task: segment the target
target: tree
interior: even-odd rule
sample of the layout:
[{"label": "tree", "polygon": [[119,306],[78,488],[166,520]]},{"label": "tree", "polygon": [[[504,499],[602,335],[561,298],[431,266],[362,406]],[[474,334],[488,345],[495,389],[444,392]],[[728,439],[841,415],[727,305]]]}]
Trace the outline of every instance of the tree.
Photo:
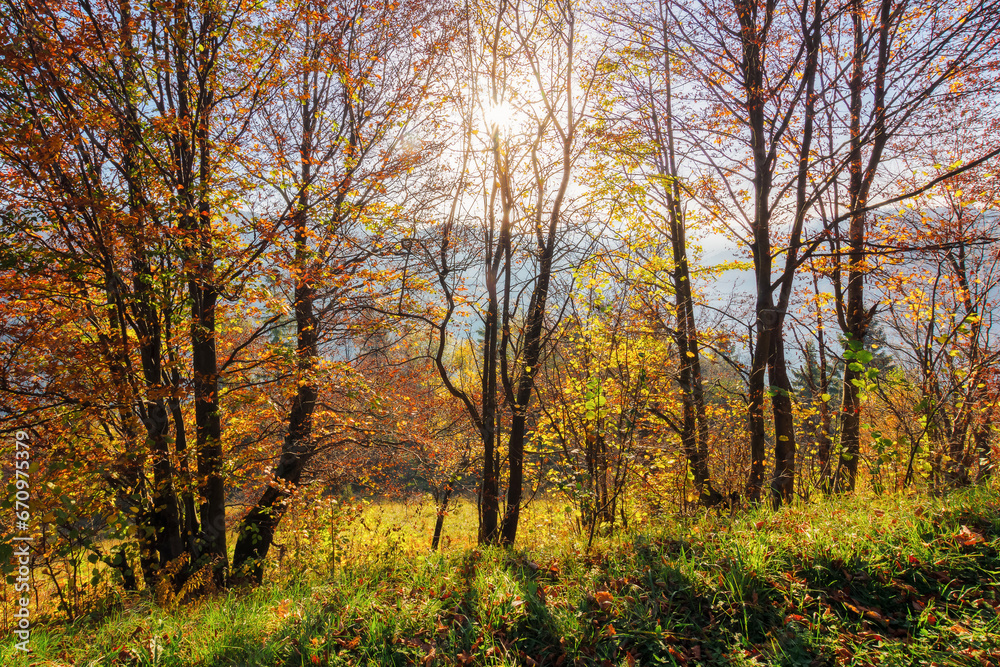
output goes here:
[{"label": "tree", "polygon": [[535,430],[535,456],[540,475],[538,486],[555,486],[572,502],[579,514],[581,531],[588,535],[588,549],[599,527],[609,530],[618,523],[628,527],[627,501],[643,456],[657,453],[661,438],[654,437],[664,430],[650,414],[650,402],[664,403],[665,387],[676,374],[675,363],[666,343],[645,325],[642,309],[637,307],[635,287],[627,281],[620,282],[606,274],[600,282],[595,275],[601,259],[598,254],[576,269],[579,285],[571,295],[567,315],[553,335],[556,348],[542,368],[538,397],[540,413]]},{"label": "tree", "polygon": [[[845,351],[864,340],[878,305],[865,306],[864,286],[869,260],[868,240],[870,211],[881,206],[868,203],[887,150],[892,150],[906,131],[927,114],[940,118],[935,109],[939,95],[946,104],[968,95],[962,82],[982,65],[996,46],[994,35],[1000,17],[984,7],[955,4],[894,3],[890,0],[881,0],[869,8],[862,0],[851,0],[841,20],[850,22],[850,29],[841,33],[853,36],[847,87],[848,108],[830,129],[830,142],[838,141],[846,128],[848,150],[845,161],[848,173],[846,212],[833,219],[834,257],[833,275],[838,321],[845,338]],[[835,483],[837,489],[850,491],[855,488],[860,447],[860,408],[859,395],[863,369],[853,361],[846,366],[841,414],[841,453]],[[849,220],[846,238],[841,233],[840,223]],[[846,268],[846,285],[842,277]]]},{"label": "tree", "polygon": [[[594,76],[592,67],[581,60],[577,11],[574,3],[501,3],[498,9],[471,4],[466,7],[464,42],[453,56],[456,84],[448,96],[459,124],[450,140],[459,150],[445,154],[443,165],[454,180],[440,183],[444,211],[424,233],[406,241],[408,254],[421,258],[422,273],[411,268],[409,289],[421,291],[435,285],[442,307],[422,313],[398,313],[425,322],[432,340],[430,351],[445,387],[465,408],[484,445],[483,474],[480,489],[480,541],[510,544],[515,542],[524,486],[524,448],[531,426],[530,404],[546,345],[549,303],[570,216],[577,216],[569,191],[584,143],[581,133]],[[446,364],[450,352],[475,337],[469,323],[474,318],[479,339],[475,359],[478,378],[475,385]],[[505,466],[507,491],[502,517],[500,510],[500,484]]]},{"label": "tree", "polygon": [[[659,2],[607,8],[605,17],[620,45],[613,67],[615,73],[610,100],[604,107],[596,133],[600,138],[596,148],[611,159],[613,165],[596,172],[600,184],[594,190],[613,200],[612,211],[624,208],[654,227],[670,243],[669,288],[675,299],[673,338],[677,346],[679,369],[677,381],[682,391],[683,416],[679,424],[679,433],[701,501],[708,506],[719,502],[722,496],[713,488],[708,463],[708,424],[701,367],[701,349],[696,322],[691,270],[688,255],[688,227],[682,195],[682,179],[677,151],[672,76],[676,67],[669,2]],[[615,167],[621,174],[621,179],[607,172]]]},{"label": "tree", "polygon": [[[881,293],[900,355],[910,373],[912,393],[902,399],[910,405],[901,405],[885,392],[879,393],[896,413],[910,414],[920,429],[910,433],[904,485],[912,482],[916,472],[928,473],[937,484],[964,484],[989,476],[993,467],[990,444],[997,397],[988,390],[999,351],[990,335],[995,293],[1000,278],[997,274],[997,240],[994,230],[995,178],[982,167],[950,180],[879,224],[877,242],[883,247],[897,250],[881,263],[885,269],[875,275],[875,288]],[[957,133],[956,137],[967,138],[967,130]],[[934,151],[943,151],[944,141]]]},{"label": "tree", "polygon": [[280,196],[273,229],[265,230],[275,241],[275,253],[267,259],[290,285],[289,295],[296,333],[294,369],[287,376],[293,387],[287,430],[273,478],[242,522],[233,565],[259,582],[263,573],[262,566],[283,511],[283,501],[300,480],[322,438],[314,434],[313,413],[321,399],[321,360],[338,353],[322,349],[336,341],[335,332],[372,297],[359,297],[366,284],[382,279],[377,261],[386,240],[393,236],[414,171],[433,157],[434,146],[422,146],[413,134],[420,122],[435,121],[427,97],[451,34],[440,4],[386,2],[374,4],[351,1],[314,1],[294,10],[283,30],[291,36],[292,56],[279,76],[278,93],[260,118],[256,131],[262,152],[251,165]]},{"label": "tree", "polygon": [[[46,410],[71,405],[92,413],[104,404],[107,446],[120,453],[120,467],[104,475],[124,506],[136,508],[133,519],[139,530],[143,573],[150,584],[157,570],[182,557],[211,566],[217,583],[224,579],[227,563],[218,344],[219,297],[238,290],[239,259],[245,244],[237,241],[230,221],[241,185],[231,163],[250,115],[266,90],[261,81],[276,56],[276,47],[258,21],[259,14],[243,7],[181,2],[140,11],[128,3],[23,2],[5,2],[3,126],[7,197],[18,212],[6,220],[22,242],[21,265],[53,259],[53,285],[27,284],[20,290],[26,298],[76,303],[85,335],[92,338],[91,361],[108,374],[107,392],[100,397],[53,395],[43,387],[36,391]],[[194,450],[189,452],[185,408],[189,386],[194,405]]]},{"label": "tree", "polygon": [[[795,437],[790,384],[784,352],[783,330],[795,273],[808,256],[805,222],[816,196],[814,134],[818,98],[816,89],[826,3],[735,2],[731,4],[703,2],[694,7],[669,6],[675,33],[684,45],[677,58],[683,59],[687,82],[673,88],[693,105],[680,127],[699,154],[703,184],[698,198],[752,255],[755,281],[754,333],[748,378],[748,419],[751,464],[746,490],[747,497],[757,502],[763,489],[767,442],[764,399],[770,394],[775,427],[775,468],[770,485],[775,504],[790,501],[794,489]],[[776,224],[787,219],[790,235],[776,247]],[[784,253],[785,265],[774,277],[775,259]],[[765,372],[771,387],[765,387]]]}]

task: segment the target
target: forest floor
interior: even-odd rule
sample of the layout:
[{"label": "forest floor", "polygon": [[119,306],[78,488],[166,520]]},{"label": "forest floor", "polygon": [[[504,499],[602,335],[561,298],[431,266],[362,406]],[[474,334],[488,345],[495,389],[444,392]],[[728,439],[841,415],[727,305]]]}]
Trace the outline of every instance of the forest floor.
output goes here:
[{"label": "forest floor", "polygon": [[910,495],[832,499],[768,511],[664,519],[639,530],[596,539],[591,549],[568,529],[557,502],[530,516],[521,534],[525,547],[509,551],[471,546],[472,508],[462,507],[447,520],[445,549],[435,555],[423,547],[433,512],[402,507],[359,510],[351,524],[367,532],[337,533],[338,552],[331,554],[328,528],[297,515],[298,526],[284,535],[284,555],[259,588],[227,590],[186,601],[105,592],[103,602],[71,622],[53,613],[35,620],[29,657],[15,651],[12,637],[0,643],[2,665],[256,666],[367,665],[986,665],[1000,666],[1000,495],[995,488],[972,488],[942,496]]}]

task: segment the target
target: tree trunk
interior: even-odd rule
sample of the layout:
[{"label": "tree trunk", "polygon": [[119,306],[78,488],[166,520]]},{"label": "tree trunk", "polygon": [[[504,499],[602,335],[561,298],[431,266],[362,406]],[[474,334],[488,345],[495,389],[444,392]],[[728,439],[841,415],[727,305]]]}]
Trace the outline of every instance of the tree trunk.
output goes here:
[{"label": "tree trunk", "polygon": [[[199,494],[203,499],[200,518],[204,551],[200,554],[211,562],[217,586],[224,584],[228,562],[226,543],[225,489],[221,473],[223,457],[218,396],[218,375],[215,324],[215,310],[217,295],[213,287],[203,282],[204,277],[195,277],[190,282],[193,323],[191,328],[195,405],[197,466],[199,478]],[[201,268],[207,273],[210,265],[207,261]]]},{"label": "tree trunk", "polygon": [[[683,414],[681,440],[701,503],[708,507],[721,501],[722,497],[713,487],[708,462],[708,446],[709,434],[700,361],[701,357],[695,318],[686,240],[686,228],[681,201],[680,177],[676,159],[673,120],[672,77],[669,13],[665,5],[660,5],[660,28],[664,46],[663,60],[666,112],[662,125],[655,104],[651,100],[652,122],[656,143],[660,150],[658,169],[661,176],[665,176],[668,182],[666,190],[673,265],[672,273],[675,293],[676,323],[675,341],[678,347],[680,369],[678,381],[682,392]],[[666,137],[660,130],[665,125]]]},{"label": "tree trunk", "polygon": [[760,501],[764,478],[767,443],[764,414],[765,390],[765,373],[771,353],[771,336],[776,324],[771,282],[772,265],[769,222],[770,218],[769,199],[771,190],[773,164],[768,152],[764,110],[766,90],[763,78],[763,42],[770,21],[765,20],[763,29],[757,26],[757,4],[748,0],[735,0],[734,5],[740,24],[740,38],[742,49],[741,70],[746,101],[747,122],[750,129],[754,174],[754,210],[752,228],[752,251],[754,264],[756,295],[755,307],[757,340],[751,363],[748,387],[748,424],[750,432],[750,469],[746,490],[747,497],[755,503]]},{"label": "tree trunk", "polygon": [[[312,427],[312,417],[318,392],[313,382],[300,382],[290,413],[288,431],[283,442],[282,453],[275,471],[276,484],[269,485],[252,509],[242,521],[233,557],[233,570],[237,577],[247,578],[258,584],[262,581],[263,564],[273,540],[276,528],[285,510],[283,500],[289,495],[282,489],[300,482],[302,472],[314,452],[311,445]],[[307,323],[316,321],[312,311],[312,289],[304,285],[296,290],[297,297],[296,312],[300,326],[299,339],[300,354],[304,349],[315,351],[316,326]],[[311,369],[313,359],[307,353],[300,357],[300,363],[307,363]]]},{"label": "tree trunk", "polygon": [[169,451],[165,435],[168,422],[162,399],[147,405],[147,432],[151,444],[153,469],[153,488],[152,499],[155,537],[160,566],[164,567],[169,563],[182,555],[184,548],[181,532],[179,510],[176,495],[173,488],[173,474]]},{"label": "tree trunk", "polygon": [[523,464],[528,405],[534,388],[534,383],[541,357],[545,311],[551,275],[556,231],[561,208],[560,204],[567,185],[570,166],[568,153],[573,136],[569,134],[564,145],[564,180],[551,214],[546,244],[543,249],[534,290],[530,302],[525,337],[524,366],[519,379],[508,445],[509,467],[507,506],[501,529],[501,544],[514,545],[518,526],[523,484]]},{"label": "tree trunk", "polygon": [[[889,55],[889,27],[891,0],[882,0],[881,4],[875,87],[871,102],[874,106],[875,127],[867,166],[863,166],[861,124],[864,100],[864,64],[869,43],[864,26],[865,11],[860,0],[851,0],[850,9],[854,33],[854,51],[852,73],[849,84],[851,150],[848,158],[850,173],[849,189],[851,206],[849,237],[849,262],[846,311],[841,323],[846,339],[846,346],[862,345],[875,310],[866,311],[864,304],[866,213],[869,191],[887,139],[885,127],[885,78]],[[849,492],[855,490],[860,452],[860,387],[862,372],[849,362],[845,370],[841,414],[841,453],[835,489]]]},{"label": "tree trunk", "polygon": [[814,0],[812,22],[808,20],[807,4],[803,3],[800,15],[806,58],[803,72],[805,101],[804,120],[796,180],[796,211],[788,246],[775,315],[774,329],[771,335],[768,371],[774,394],[772,400],[775,435],[775,467],[771,485],[773,503],[775,508],[794,499],[796,445],[791,383],[788,376],[784,347],[783,327],[791,296],[795,273],[800,264],[799,255],[802,245],[802,234],[808,208],[807,187],[816,110],[815,83],[820,45],[824,0]]},{"label": "tree trunk", "polygon": [[782,503],[790,503],[794,497],[795,465],[795,429],[791,394],[792,388],[787,373],[787,368],[784,352],[784,341],[779,331],[772,336],[772,351],[768,369],[773,392],[772,401],[774,420],[775,442],[775,464],[771,487],[773,503],[776,510]]},{"label": "tree trunk", "polygon": [[[286,508],[284,501],[289,487],[299,485],[303,470],[316,451],[312,442],[313,416],[318,395],[317,381],[313,375],[318,357],[320,321],[315,311],[316,295],[313,254],[310,248],[311,186],[313,178],[312,156],[314,152],[313,137],[317,109],[305,102],[302,109],[302,137],[300,147],[300,188],[293,217],[295,255],[293,264],[295,280],[294,301],[296,328],[296,394],[289,413],[288,427],[275,475],[276,483],[268,486],[261,497],[242,522],[234,552],[233,571],[259,584],[262,580],[264,562],[274,538],[275,531]],[[303,74],[302,96],[308,100],[311,90],[309,74]]]},{"label": "tree trunk", "polygon": [[763,486],[767,443],[764,412],[765,374],[769,349],[770,327],[762,319],[767,316],[773,316],[773,312],[758,302],[757,340],[751,364],[748,386],[748,422],[750,433],[750,470],[745,494],[748,500],[754,503],[760,503]]},{"label": "tree trunk", "polygon": [[497,427],[498,421],[497,388],[498,324],[498,306],[496,296],[496,273],[489,267],[488,285],[492,285],[484,333],[484,358],[482,403],[483,411],[480,432],[484,447],[483,462],[483,473],[480,486],[479,544],[489,544],[496,542],[499,537],[499,467],[497,459]]},{"label": "tree trunk", "polygon": [[453,487],[450,483],[445,489],[443,493],[442,499],[438,507],[437,511],[431,548],[432,552],[438,550],[443,529],[443,525],[446,511],[453,491]]}]

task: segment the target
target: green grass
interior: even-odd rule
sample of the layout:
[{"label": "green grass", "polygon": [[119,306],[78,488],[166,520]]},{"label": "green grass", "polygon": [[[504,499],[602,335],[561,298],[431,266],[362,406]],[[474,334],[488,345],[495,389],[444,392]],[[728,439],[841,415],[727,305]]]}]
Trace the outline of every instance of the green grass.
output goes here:
[{"label": "green grass", "polygon": [[[282,567],[270,570],[267,584],[253,590],[236,590],[166,609],[143,597],[121,598],[112,612],[64,625],[54,621],[33,630],[31,659],[16,655],[9,640],[0,645],[2,665],[447,665],[1000,665],[1000,494],[979,487],[944,496],[855,497],[727,517],[710,515],[669,521],[643,531],[598,539],[589,554],[571,531],[562,505],[549,501],[529,513],[522,531],[525,547],[511,551],[471,548],[475,514],[461,506],[445,525],[452,544],[439,555],[427,551],[433,512],[426,507],[394,505],[365,506],[333,534],[340,551],[331,569],[329,523],[302,515],[281,535],[287,551]],[[297,554],[290,549],[299,530]]]}]

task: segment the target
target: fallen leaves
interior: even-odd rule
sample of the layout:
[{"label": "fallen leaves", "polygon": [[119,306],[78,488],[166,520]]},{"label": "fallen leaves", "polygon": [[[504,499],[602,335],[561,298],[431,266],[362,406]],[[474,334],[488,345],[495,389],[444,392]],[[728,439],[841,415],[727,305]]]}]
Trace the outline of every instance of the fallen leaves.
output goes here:
[{"label": "fallen leaves", "polygon": [[613,596],[608,591],[599,591],[594,594],[595,601],[602,611],[609,611],[613,605]]},{"label": "fallen leaves", "polygon": [[985,538],[981,534],[970,529],[966,525],[961,525],[959,532],[956,535],[956,539],[963,547],[970,547],[985,542]]},{"label": "fallen leaves", "polygon": [[855,605],[845,601],[843,603],[846,608],[855,614],[860,616],[867,620],[884,625],[887,625],[887,620],[880,612],[868,607],[859,605]]}]

